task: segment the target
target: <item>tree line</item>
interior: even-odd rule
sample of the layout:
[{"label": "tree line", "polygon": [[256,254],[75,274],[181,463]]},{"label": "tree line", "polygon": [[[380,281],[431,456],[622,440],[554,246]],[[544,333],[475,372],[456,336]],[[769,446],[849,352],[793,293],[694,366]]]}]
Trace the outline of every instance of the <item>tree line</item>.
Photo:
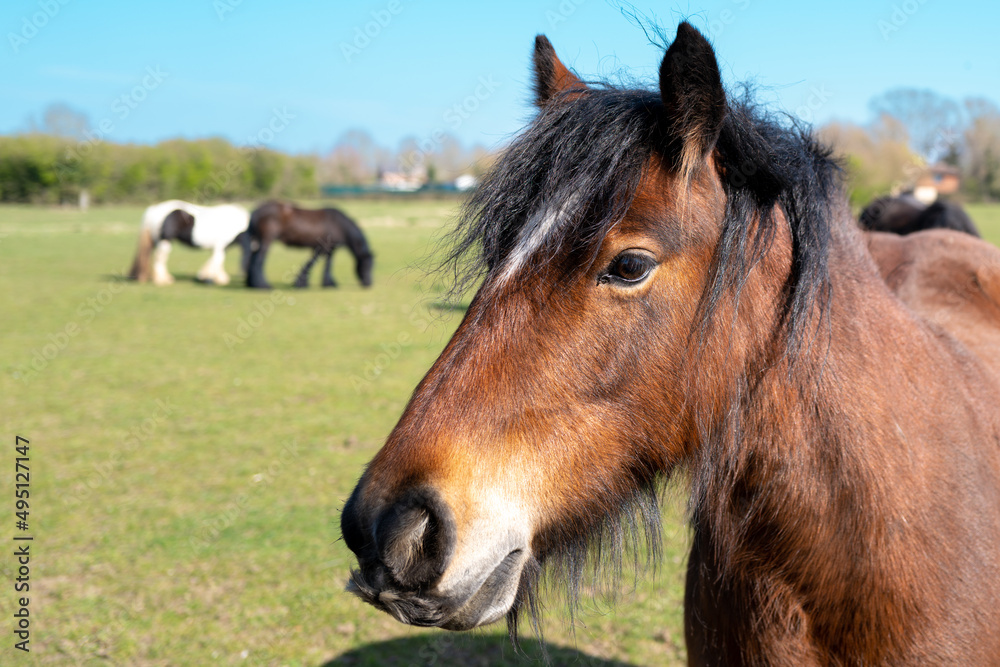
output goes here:
[{"label": "tree line", "polygon": [[381,147],[365,130],[354,129],[344,132],[324,155],[290,155],[259,145],[237,146],[222,138],[194,140],[176,139],[150,145],[117,143],[107,140],[99,128],[93,128],[87,116],[62,102],[47,106],[38,118],[30,117],[22,132],[0,137],[0,202],[57,204],[78,202],[83,191],[96,203],[128,202],[143,203],[177,198],[202,203],[272,197],[317,198],[323,185],[374,186],[385,171],[417,174],[430,184],[448,182],[467,172],[478,176],[488,167],[493,155],[480,145],[467,150],[454,136],[440,130],[423,137],[406,137],[395,151]]},{"label": "tree line", "polygon": [[55,204],[77,202],[82,191],[86,191],[95,203],[129,202],[142,203],[176,198],[202,203],[270,197],[317,198],[321,185],[374,185],[384,171],[420,172],[428,183],[447,182],[466,172],[481,176],[493,157],[481,146],[467,150],[451,135],[422,141],[404,138],[396,152],[380,147],[364,130],[345,131],[326,155],[291,155],[259,146],[236,146],[221,138],[195,140],[175,139],[152,145],[124,144],[92,139],[89,131],[64,118],[58,123],[47,123],[45,128],[0,137],[0,202]]},{"label": "tree line", "polygon": [[[270,197],[309,198],[318,196],[322,185],[373,185],[385,171],[420,173],[428,183],[449,181],[466,172],[480,177],[497,154],[479,145],[468,148],[444,130],[402,140],[396,150],[383,148],[365,130],[350,130],[341,135],[325,155],[290,155],[262,146],[236,146],[224,139],[170,140],[153,145],[121,144],[102,140],[90,130],[86,117],[61,104],[48,107],[40,124],[32,121],[23,133],[0,137],[0,202],[53,203],[76,202],[84,190],[94,202],[147,202],[179,198],[201,203]],[[986,98],[969,98],[959,102],[927,90],[904,88],[887,91],[870,102],[873,120],[866,124],[832,122],[818,129],[818,134],[844,158],[848,192],[854,206],[862,206],[875,197],[908,188],[927,164],[944,163],[960,170],[962,187],[959,197],[966,201],[1000,201],[1000,107]]]},{"label": "tree line", "polygon": [[818,129],[818,135],[844,158],[848,191],[854,206],[863,206],[875,197],[911,187],[926,165],[941,163],[957,168],[961,178],[959,198],[965,201],[1000,201],[1000,108],[989,99],[977,97],[967,98],[959,102],[929,90],[898,88],[875,97],[869,104],[873,119],[869,124],[832,122]]},{"label": "tree line", "polygon": [[315,197],[318,193],[316,162],[313,157],[289,155],[263,147],[246,146],[238,147],[223,139],[171,140],[152,145],[122,144],[84,138],[78,139],[41,132],[28,132],[0,138],[0,202],[45,203],[51,204],[76,202],[84,190],[97,203],[120,202],[144,203],[175,198],[204,203],[275,196],[292,197]]}]

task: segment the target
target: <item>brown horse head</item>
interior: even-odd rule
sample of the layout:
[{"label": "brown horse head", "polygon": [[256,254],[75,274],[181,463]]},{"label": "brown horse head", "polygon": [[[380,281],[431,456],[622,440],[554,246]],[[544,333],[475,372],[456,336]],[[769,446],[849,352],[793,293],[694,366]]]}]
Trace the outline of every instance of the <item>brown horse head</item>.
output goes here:
[{"label": "brown horse head", "polygon": [[558,60],[545,37],[537,38],[535,60],[537,117],[505,152],[467,206],[453,259],[472,258],[472,275],[483,281],[456,333],[415,392],[399,422],[365,472],[342,512],[342,533],[361,565],[352,575],[352,591],[406,623],[464,630],[515,615],[530,599],[542,563],[557,561],[577,572],[595,543],[613,557],[634,538],[658,542],[657,482],[710,445],[748,369],[770,366],[802,349],[825,282],[830,194],[837,189],[836,169],[808,138],[756,114],[751,104],[726,98],[712,47],[693,27],[682,23],[661,64],[658,92],[586,86]]}]

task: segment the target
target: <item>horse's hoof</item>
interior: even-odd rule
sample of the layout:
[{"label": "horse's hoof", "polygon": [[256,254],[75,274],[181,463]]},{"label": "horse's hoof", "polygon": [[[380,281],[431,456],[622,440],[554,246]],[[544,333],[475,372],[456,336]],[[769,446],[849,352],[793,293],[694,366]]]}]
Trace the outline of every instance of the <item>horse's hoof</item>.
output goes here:
[{"label": "horse's hoof", "polygon": [[296,281],[297,282],[293,283],[292,287],[298,289],[304,289],[308,288],[308,283],[307,283]]},{"label": "horse's hoof", "polygon": [[334,282],[329,283],[325,282],[322,285],[322,287],[327,288],[334,288],[338,287],[338,284]]}]

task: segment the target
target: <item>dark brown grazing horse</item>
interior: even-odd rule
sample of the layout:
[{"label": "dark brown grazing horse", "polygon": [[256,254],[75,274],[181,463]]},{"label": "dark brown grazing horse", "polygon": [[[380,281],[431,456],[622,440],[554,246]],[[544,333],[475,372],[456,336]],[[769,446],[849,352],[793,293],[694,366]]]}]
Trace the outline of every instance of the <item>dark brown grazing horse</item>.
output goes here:
[{"label": "dark brown grazing horse", "polygon": [[868,204],[859,216],[859,224],[868,231],[887,232],[903,235],[930,229],[951,229],[963,232],[977,237],[981,236],[974,223],[961,206],[950,202],[936,201],[928,206],[911,195],[902,195],[898,197],[880,197]]},{"label": "dark brown grazing horse", "polygon": [[340,246],[348,247],[355,259],[357,276],[362,285],[368,288],[372,283],[372,271],[374,257],[362,232],[355,222],[338,209],[326,208],[317,210],[303,209],[286,202],[268,201],[255,209],[251,215],[246,242],[250,251],[249,266],[247,272],[247,287],[271,289],[271,285],[265,278],[263,267],[269,247],[274,241],[281,241],[292,247],[313,248],[313,255],[302,268],[293,285],[300,288],[308,287],[310,270],[321,255],[325,257],[322,282],[322,287],[337,287],[332,275],[332,253]]},{"label": "dark brown grazing horse", "polygon": [[541,567],[554,568],[573,584],[588,561],[613,566],[624,545],[643,536],[659,544],[655,485],[680,468],[690,481],[692,541],[685,598],[685,631],[692,665],[996,665],[1000,646],[1000,250],[953,232],[924,232],[902,240],[866,235],[853,222],[831,154],[807,133],[725,93],[712,47],[693,27],[683,22],[660,67],[659,92],[586,86],[561,64],[544,36],[535,42],[537,116],[499,159],[468,203],[453,259],[470,258],[482,283],[455,335],[418,387],[382,450],[372,460],[342,511],[342,535],[359,560],[349,586],[362,599],[408,623],[463,631],[506,617],[514,636],[520,611],[534,612]]}]

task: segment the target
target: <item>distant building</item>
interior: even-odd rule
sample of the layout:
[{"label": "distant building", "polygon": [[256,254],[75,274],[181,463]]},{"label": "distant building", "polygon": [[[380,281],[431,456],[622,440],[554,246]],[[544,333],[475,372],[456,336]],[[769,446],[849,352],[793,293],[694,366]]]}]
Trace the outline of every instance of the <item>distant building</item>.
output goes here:
[{"label": "distant building", "polygon": [[940,196],[947,196],[956,193],[961,186],[960,172],[957,168],[943,164],[936,164],[928,167],[917,178],[913,188],[913,194],[919,200],[927,204],[933,203]]},{"label": "distant building", "polygon": [[426,184],[427,180],[427,174],[425,169],[416,169],[411,172],[380,171],[378,178],[379,187],[384,190],[400,192],[412,192],[418,190]]}]

